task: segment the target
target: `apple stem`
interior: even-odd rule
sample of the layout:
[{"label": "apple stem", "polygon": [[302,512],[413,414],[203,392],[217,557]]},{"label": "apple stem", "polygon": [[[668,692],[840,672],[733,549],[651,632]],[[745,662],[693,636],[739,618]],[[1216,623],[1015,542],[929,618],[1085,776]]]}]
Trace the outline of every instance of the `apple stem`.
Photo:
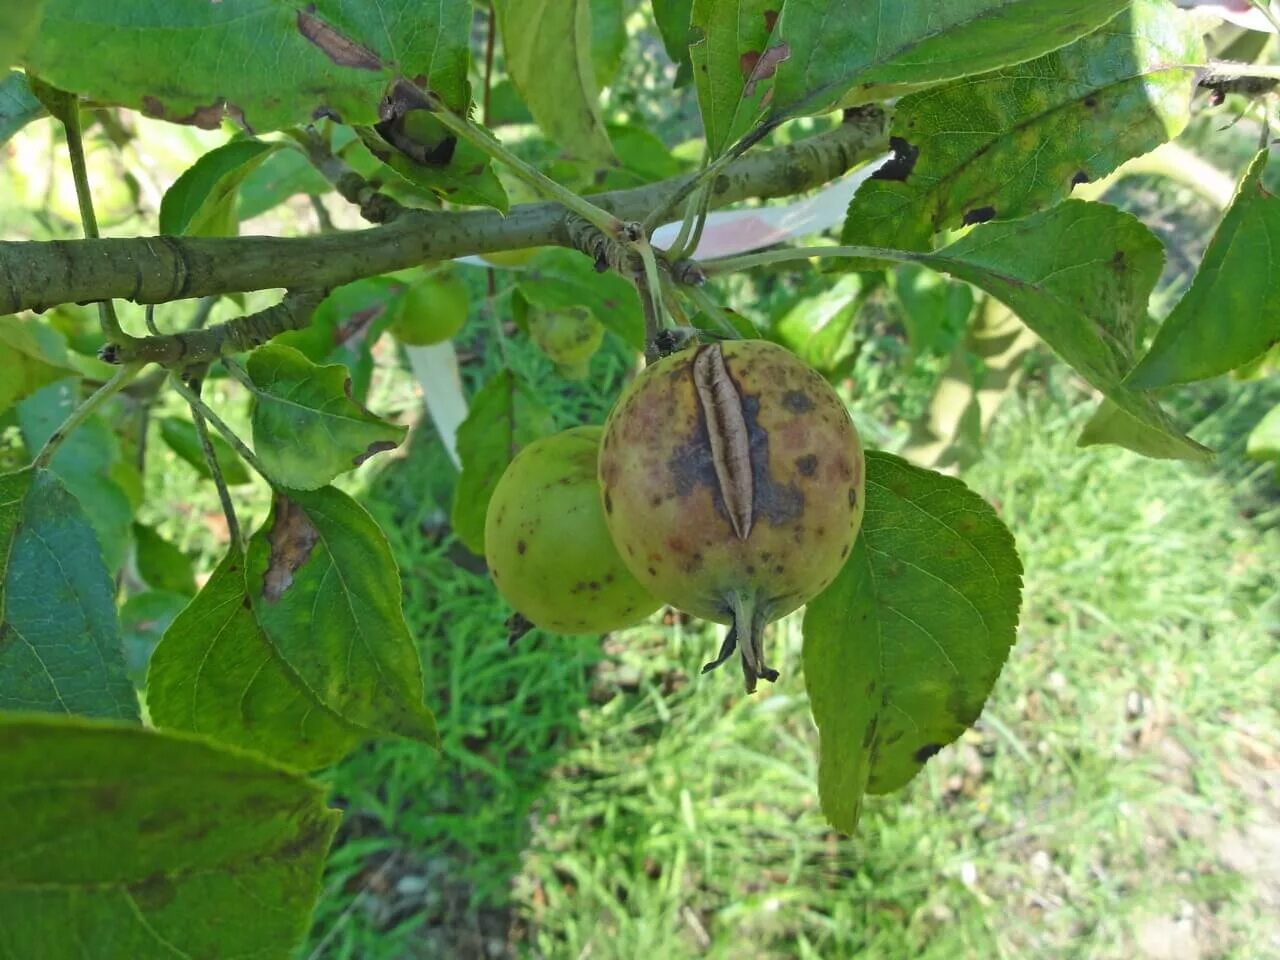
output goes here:
[{"label": "apple stem", "polygon": [[731,633],[739,641],[746,693],[755,693],[758,678],[772,682],[776,681],[779,675],[777,670],[769,667],[765,661],[764,648],[764,630],[767,620],[755,594],[743,591],[735,591],[732,597],[734,621]]}]

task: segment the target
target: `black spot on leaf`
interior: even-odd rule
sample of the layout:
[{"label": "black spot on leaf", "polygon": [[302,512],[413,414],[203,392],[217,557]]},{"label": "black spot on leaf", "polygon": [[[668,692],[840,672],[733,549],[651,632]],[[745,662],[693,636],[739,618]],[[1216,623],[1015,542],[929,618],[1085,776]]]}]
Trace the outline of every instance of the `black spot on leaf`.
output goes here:
[{"label": "black spot on leaf", "polygon": [[995,218],[996,214],[995,208],[991,206],[983,206],[985,207],[976,208],[965,213],[962,222],[966,226],[978,224],[987,222]]},{"label": "black spot on leaf", "polygon": [[871,175],[871,179],[875,179],[895,181],[906,181],[916,165],[919,154],[919,148],[909,143],[901,137],[893,136],[890,140],[890,146],[893,152],[893,156]]}]

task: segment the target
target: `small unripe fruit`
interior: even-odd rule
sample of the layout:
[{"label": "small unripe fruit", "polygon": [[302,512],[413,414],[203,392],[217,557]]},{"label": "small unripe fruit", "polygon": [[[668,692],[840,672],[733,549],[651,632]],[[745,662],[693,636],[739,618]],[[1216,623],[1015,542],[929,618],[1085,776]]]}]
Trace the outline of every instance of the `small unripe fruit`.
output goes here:
[{"label": "small unripe fruit", "polygon": [[763,659],[763,626],[807,602],[835,579],[854,544],[863,514],[864,461],[859,437],[838,395],[824,379],[790,352],[766,341],[745,340],[687,348],[646,368],[620,397],[606,424],[600,459],[601,493],[609,529],[627,567],[658,598],[702,618],[733,625],[717,665],[740,643],[748,692],[754,689],[757,677],[776,678]]},{"label": "small unripe fruit", "polygon": [[562,310],[531,309],[528,318],[529,332],[536,345],[556,366],[559,373],[567,379],[580,380],[587,376],[589,361],[603,341],[604,329],[588,309],[579,307]]},{"label": "small unripe fruit", "polygon": [[418,280],[406,289],[395,304],[395,315],[390,328],[391,333],[404,344],[418,346],[441,343],[454,337],[464,326],[469,312],[469,297],[465,284],[453,274],[435,274]]},{"label": "small unripe fruit", "polygon": [[513,460],[500,479],[487,508],[484,555],[501,596],[531,623],[548,631],[563,633],[598,633],[633,625],[655,611],[661,605],[633,576],[621,560],[606,527],[599,494],[597,472],[601,427],[578,427],[530,443]]}]

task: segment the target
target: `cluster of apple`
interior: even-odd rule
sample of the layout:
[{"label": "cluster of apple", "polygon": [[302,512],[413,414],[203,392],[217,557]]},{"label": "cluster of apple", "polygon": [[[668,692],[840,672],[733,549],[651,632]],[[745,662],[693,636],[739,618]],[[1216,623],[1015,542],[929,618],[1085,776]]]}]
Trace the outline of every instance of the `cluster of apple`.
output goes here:
[{"label": "cluster of apple", "polygon": [[776,679],[763,653],[763,627],[808,601],[833,582],[853,548],[864,510],[864,461],[859,437],[839,396],[823,378],[787,350],[762,340],[691,344],[645,368],[621,395],[603,427],[581,426],[535,441],[519,452],[498,483],[487,510],[485,556],[499,592],[527,621],[550,632],[598,633],[634,625],[665,604],[731,627],[718,656],[707,668],[721,664],[740,646],[747,691],[754,691],[758,678]]}]

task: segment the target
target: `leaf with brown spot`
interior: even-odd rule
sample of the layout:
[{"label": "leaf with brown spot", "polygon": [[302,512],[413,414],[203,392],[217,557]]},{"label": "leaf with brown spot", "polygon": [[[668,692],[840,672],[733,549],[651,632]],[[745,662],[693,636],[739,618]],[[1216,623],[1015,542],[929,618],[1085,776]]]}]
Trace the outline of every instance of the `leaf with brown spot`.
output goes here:
[{"label": "leaf with brown spot", "polygon": [[763,114],[767,95],[777,66],[791,54],[788,46],[772,41],[774,33],[767,14],[778,10],[778,0],[693,0],[691,23],[696,39],[689,48],[709,155],[715,157],[750,129]]},{"label": "leaf with brown spot", "polygon": [[299,10],[297,16],[297,25],[300,33],[324,52],[336,65],[375,71],[381,69],[382,63],[374,53],[340,32],[332,26],[308,10]]},{"label": "leaf with brown spot", "polygon": [[0,910],[0,938],[7,956],[26,958],[103,957],[288,957],[299,947],[318,891],[325,857],[341,815],[327,804],[327,789],[296,772],[200,737],[72,718],[12,714],[0,716],[0,806],[11,829],[0,830],[0,861],[5,864]]},{"label": "leaf with brown spot", "polygon": [[[280,648],[270,642],[262,628],[247,593],[244,556],[234,550],[226,556],[192,602],[173,620],[151,657],[147,678],[147,703],[152,722],[162,728],[203,733],[302,769],[318,769],[338,761],[371,732],[352,725],[321,702]],[[276,503],[293,517],[274,526],[270,534],[271,564],[263,587],[278,600],[292,585],[294,572],[309,558],[320,536],[301,510],[282,497]]]},{"label": "leaf with brown spot", "polygon": [[1015,638],[1021,595],[1021,568],[1012,537],[990,506],[958,480],[916,467],[887,453],[866,453],[866,511],[858,541],[835,582],[809,604],[803,623],[805,680],[819,733],[819,792],[824,815],[838,830],[853,833],[865,793],[881,794],[902,788],[941,746],[953,741],[973,722],[991,691]]},{"label": "leaf with brown spot", "polygon": [[316,489],[379,451],[396,448],[406,435],[406,428],[382,420],[349,397],[347,368],[338,364],[318,366],[293,347],[270,343],[251,353],[247,367],[254,389],[253,432],[255,451],[273,481],[296,489]]},{"label": "leaf with brown spot", "polygon": [[1167,437],[1167,448],[1186,460],[1206,460],[1213,453],[1184,434],[1152,395],[1132,389],[1123,381],[1133,367],[1136,330],[1146,321],[1149,297],[1161,272],[1164,251],[1158,239],[1137,219],[1107,204],[1068,200],[1041,213],[1018,220],[992,222],[979,226],[946,248],[919,256],[918,262],[984,289],[1012,310],[1086,380],[1132,418]]},{"label": "leaf with brown spot", "polygon": [[[1186,18],[1169,15],[1167,0],[1135,0],[1131,8],[1096,32],[1032,62],[971,77],[902,98],[894,110],[891,141],[895,156],[855,194],[842,239],[848,243],[908,250],[928,250],[937,232],[998,217],[1009,220],[1046,208],[1068,196],[1075,182],[1100,179],[1129,159],[1143,154],[1176,136],[1187,123],[1195,77],[1192,65],[1205,59],[1201,34]],[[903,162],[909,140],[910,164]]]},{"label": "leaf with brown spot", "polygon": [[247,553],[246,588],[258,623],[279,659],[286,663],[312,697],[345,723],[372,733],[394,733],[435,743],[435,720],[422,702],[422,672],[416,648],[403,617],[399,574],[384,535],[370,515],[347,495],[330,486],[313,491],[279,490],[268,522],[251,539]]},{"label": "leaf with brown spot", "polygon": [[[344,0],[312,0],[306,4],[264,0],[238,0],[234,2],[84,3],[79,0],[45,0],[43,25],[24,54],[24,66],[51,84],[104,103],[115,103],[174,121],[216,126],[225,111],[240,115],[251,130],[262,132],[310,122],[317,116],[340,116],[347,124],[366,125],[378,122],[378,102],[386,88],[399,77],[419,77],[455,111],[468,109],[468,68],[472,6],[467,3],[412,4],[373,0],[353,4]],[[163,56],[156,56],[157,37],[163,36]]]}]

